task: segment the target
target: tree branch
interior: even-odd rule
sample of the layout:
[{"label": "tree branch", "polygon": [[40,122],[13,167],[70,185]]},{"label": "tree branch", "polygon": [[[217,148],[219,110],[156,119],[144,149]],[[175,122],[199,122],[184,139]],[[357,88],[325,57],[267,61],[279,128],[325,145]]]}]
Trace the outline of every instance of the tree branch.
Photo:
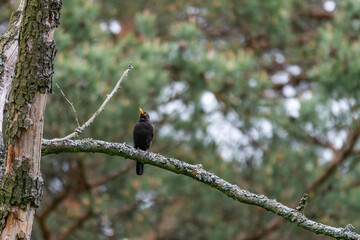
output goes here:
[{"label": "tree branch", "polygon": [[77,113],[75,108],[72,102],[67,98],[65,94],[59,86],[60,85],[56,84],[57,87],[66,101],[69,103],[74,113],[75,119],[77,123],[77,126],[80,127],[80,123],[79,122]]},{"label": "tree branch", "polygon": [[42,155],[46,155],[55,153],[70,152],[94,152],[120,156],[158,167],[183,175],[190,177],[222,192],[226,195],[240,202],[261,207],[266,210],[270,211],[299,226],[315,233],[330,236],[334,238],[349,239],[359,239],[360,235],[347,229],[333,227],[310,220],[302,213],[294,209],[288,207],[280,203],[273,199],[270,199],[263,195],[258,195],[243,189],[224,180],[212,173],[208,172],[200,165],[192,165],[176,159],[166,157],[159,154],[146,151],[137,150],[125,143],[113,143],[97,140],[87,139],[81,140],[43,140],[42,145]]},{"label": "tree branch", "polygon": [[133,68],[132,64],[130,63],[128,67],[124,72],[120,79],[118,81],[116,85],[110,94],[108,94],[105,100],[100,107],[93,115],[90,119],[81,126],[76,128],[74,132],[70,134],[63,138],[53,139],[55,141],[59,141],[67,139],[72,139],[77,137],[82,133],[84,132],[86,128],[90,126],[98,115],[103,111],[106,105],[113,96],[116,93],[120,86],[123,80]]},{"label": "tree branch", "polygon": [[[319,187],[327,180],[340,164],[341,164],[345,161],[347,157],[352,151],[355,145],[360,133],[360,127],[358,124],[354,130],[349,133],[347,138],[345,142],[341,148],[337,150],[336,148],[329,146],[332,150],[334,152],[334,156],[332,160],[326,169],[307,187],[306,191],[310,194],[314,194]],[[281,226],[284,221],[279,218],[273,218],[267,225],[260,229],[256,232],[254,234],[241,236],[240,239],[241,240],[259,239],[260,237],[265,235]],[[318,144],[322,142],[314,139],[309,139]],[[294,203],[290,206],[294,205],[294,207],[296,203]],[[326,147],[326,145],[323,146]]]}]

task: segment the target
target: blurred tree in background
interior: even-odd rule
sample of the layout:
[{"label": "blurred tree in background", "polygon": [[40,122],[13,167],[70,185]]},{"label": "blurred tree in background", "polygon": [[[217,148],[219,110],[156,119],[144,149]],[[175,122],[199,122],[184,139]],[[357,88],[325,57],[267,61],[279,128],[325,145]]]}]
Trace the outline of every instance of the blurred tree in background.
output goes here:
[{"label": "blurred tree in background", "polygon": [[[46,139],[65,136],[77,127],[73,111],[55,86],[56,82],[74,104],[81,124],[85,122],[100,105],[131,61],[135,68],[102,114],[86,132],[85,136],[115,142],[132,142],[132,130],[138,119],[138,106],[150,114],[155,130],[152,151],[194,164],[202,164],[204,168],[245,189],[274,198],[289,206],[296,205],[304,192],[309,192],[310,202],[304,213],[311,219],[335,226],[360,225],[358,217],[360,192],[359,165],[360,144],[356,144],[359,136],[360,57],[359,39],[360,19],[358,1],[306,0],[249,1],[245,0],[173,1],[64,0],[60,28],[56,31],[57,53],[53,87],[54,93],[49,96],[44,133]],[[45,181],[45,194],[33,232],[33,239],[296,239],[315,238],[314,234],[287,223],[262,209],[241,204],[192,180],[146,165],[143,177],[137,177],[131,161],[104,155],[79,153],[45,156],[42,162],[42,170]],[[5,25],[11,11],[17,5],[17,1],[5,1],[0,7],[0,26]],[[328,239],[318,235],[315,239]]]}]

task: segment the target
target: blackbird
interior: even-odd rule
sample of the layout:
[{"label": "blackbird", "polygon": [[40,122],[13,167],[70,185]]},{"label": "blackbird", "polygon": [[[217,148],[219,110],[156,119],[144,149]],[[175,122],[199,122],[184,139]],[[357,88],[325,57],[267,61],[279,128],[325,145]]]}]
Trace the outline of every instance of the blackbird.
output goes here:
[{"label": "blackbird", "polygon": [[[152,142],[153,136],[153,128],[150,122],[150,116],[140,108],[139,107],[140,113],[139,122],[135,125],[133,132],[134,146],[136,149],[140,149],[145,151],[149,149]],[[142,175],[143,173],[144,168],[144,164],[140,162],[137,162],[136,167],[136,174],[138,175]]]}]

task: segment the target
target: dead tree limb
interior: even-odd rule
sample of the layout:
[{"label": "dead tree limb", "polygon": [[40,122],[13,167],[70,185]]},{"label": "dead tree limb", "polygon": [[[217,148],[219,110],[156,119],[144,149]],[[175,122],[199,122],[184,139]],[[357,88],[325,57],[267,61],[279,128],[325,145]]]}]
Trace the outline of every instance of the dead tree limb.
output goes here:
[{"label": "dead tree limb", "polygon": [[228,182],[215,175],[203,169],[202,165],[192,165],[176,159],[166,157],[159,154],[145,151],[137,150],[125,143],[113,143],[97,140],[87,139],[81,140],[63,140],[59,141],[49,140],[43,140],[42,145],[42,155],[53,154],[67,152],[84,152],[101,153],[119,156],[155,166],[183,175],[190,177],[220,191],[229,197],[240,202],[257,206],[272,212],[298,226],[318,234],[326,235],[334,238],[347,239],[359,239],[360,235],[354,232],[344,228],[338,228],[319,223],[308,219],[303,213],[282,204],[273,199],[270,199],[265,196],[252,193]]}]

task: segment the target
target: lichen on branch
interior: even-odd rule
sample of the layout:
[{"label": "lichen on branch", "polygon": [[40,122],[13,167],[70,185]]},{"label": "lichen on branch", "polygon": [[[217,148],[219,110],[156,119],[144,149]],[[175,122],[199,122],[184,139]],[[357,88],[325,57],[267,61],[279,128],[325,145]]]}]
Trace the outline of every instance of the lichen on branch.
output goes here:
[{"label": "lichen on branch", "polygon": [[115,155],[134,160],[168,170],[178,174],[185,175],[210,186],[220,191],[226,195],[240,202],[257,206],[272,212],[297,225],[318,234],[321,234],[340,239],[349,239],[356,240],[360,239],[360,235],[346,228],[339,228],[333,227],[310,220],[300,211],[286,206],[273,199],[270,199],[265,196],[252,193],[228,182],[212,173],[208,172],[200,165],[192,165],[176,159],[166,157],[159,154],[135,149],[131,146],[124,143],[114,143],[91,139],[75,140],[42,140],[42,155],[67,152],[83,152],[102,153],[110,155]]}]

